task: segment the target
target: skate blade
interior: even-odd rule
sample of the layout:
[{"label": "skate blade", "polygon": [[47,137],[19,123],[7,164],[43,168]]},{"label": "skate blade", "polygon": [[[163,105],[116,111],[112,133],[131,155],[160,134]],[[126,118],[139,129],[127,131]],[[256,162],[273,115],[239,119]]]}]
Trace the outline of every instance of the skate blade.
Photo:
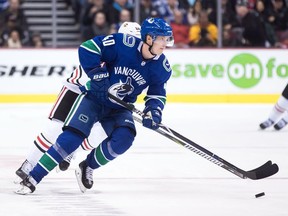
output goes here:
[{"label": "skate blade", "polygon": [[85,193],[87,189],[83,184],[82,181],[81,177],[82,175],[81,169],[79,168],[75,170],[75,173],[79,188],[82,193]]},{"label": "skate blade", "polygon": [[22,184],[19,188],[14,191],[14,193],[21,195],[25,195],[33,193],[32,192],[29,188],[23,185]]}]

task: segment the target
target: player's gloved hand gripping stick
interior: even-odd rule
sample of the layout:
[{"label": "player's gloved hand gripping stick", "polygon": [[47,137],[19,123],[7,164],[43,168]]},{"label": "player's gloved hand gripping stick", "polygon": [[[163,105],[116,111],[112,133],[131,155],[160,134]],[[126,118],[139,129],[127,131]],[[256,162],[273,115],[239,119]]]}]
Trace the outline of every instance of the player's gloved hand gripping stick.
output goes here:
[{"label": "player's gloved hand gripping stick", "polygon": [[[248,178],[254,180],[262,179],[273,175],[277,173],[279,169],[277,164],[273,163],[269,160],[261,166],[249,171],[245,171],[239,168],[220,157],[201,146],[192,141],[178,133],[164,124],[160,123],[155,131],[175,142],[179,144],[193,152],[201,156],[211,162],[217,165],[239,177],[243,179]],[[117,97],[109,93],[109,97],[118,103],[145,119],[146,116],[145,113],[135,108],[134,104],[128,104]],[[140,123],[143,121],[139,117],[133,116],[134,120]]]},{"label": "player's gloved hand gripping stick", "polygon": [[150,106],[146,106],[143,112],[143,115],[144,113],[142,123],[144,127],[146,127],[155,130],[159,128],[159,124],[161,123],[162,119],[162,112],[160,108],[154,108]]}]

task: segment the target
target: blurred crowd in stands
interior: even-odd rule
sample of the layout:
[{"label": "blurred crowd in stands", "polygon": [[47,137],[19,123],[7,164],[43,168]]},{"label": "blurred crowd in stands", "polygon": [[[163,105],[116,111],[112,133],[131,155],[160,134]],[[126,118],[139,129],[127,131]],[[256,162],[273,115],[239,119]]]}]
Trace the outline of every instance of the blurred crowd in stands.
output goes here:
[{"label": "blurred crowd in stands", "polygon": [[44,47],[43,41],[39,32],[30,32],[26,17],[21,6],[21,0],[0,0],[0,47],[16,48],[29,47]]},{"label": "blurred crowd in stands", "polygon": [[[288,48],[288,0],[221,0],[222,28],[222,47],[230,47],[279,48]],[[209,47],[217,47],[218,34],[217,17],[217,0],[140,0],[140,25],[146,17],[160,17],[165,19],[172,26],[175,40],[174,48]],[[126,21],[133,21],[134,14],[134,7],[133,0],[65,0],[68,6],[73,9],[75,16],[75,21],[79,24],[81,41],[87,40],[97,35],[104,35],[116,32],[121,24]],[[7,47],[15,48],[28,47],[45,47],[40,32],[30,32],[21,4],[24,0],[0,0],[0,47]]]}]

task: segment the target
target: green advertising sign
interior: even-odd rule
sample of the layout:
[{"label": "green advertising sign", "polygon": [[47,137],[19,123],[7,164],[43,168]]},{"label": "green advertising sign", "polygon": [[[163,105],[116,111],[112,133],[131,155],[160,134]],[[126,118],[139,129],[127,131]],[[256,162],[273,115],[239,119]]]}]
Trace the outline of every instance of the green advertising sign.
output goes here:
[{"label": "green advertising sign", "polygon": [[246,53],[242,53],[232,57],[232,58],[227,65],[217,64],[188,64],[184,65],[184,71],[183,69],[183,65],[179,64],[175,64],[172,66],[174,78],[184,77],[189,78],[207,78],[208,76],[216,78],[223,78],[227,76],[233,85],[244,89],[251,88],[255,86],[260,82],[263,77],[270,78],[275,77],[284,78],[288,78],[288,65],[286,64],[275,65],[275,58],[271,58],[265,63],[261,62],[259,58],[252,54]]}]

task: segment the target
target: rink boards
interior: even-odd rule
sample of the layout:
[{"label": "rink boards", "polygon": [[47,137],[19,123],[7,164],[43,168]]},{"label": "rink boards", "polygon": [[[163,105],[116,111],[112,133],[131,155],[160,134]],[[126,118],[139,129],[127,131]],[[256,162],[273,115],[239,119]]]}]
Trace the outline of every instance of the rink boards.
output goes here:
[{"label": "rink boards", "polygon": [[[255,49],[251,50],[243,49],[167,49],[165,53],[171,65],[173,71],[172,76],[167,85],[167,94],[169,102],[181,102],[188,103],[192,102],[203,103],[223,103],[227,102],[234,103],[274,103],[281,93],[287,83],[288,72],[287,55],[287,51],[275,49]],[[0,82],[1,86],[0,93],[0,103],[43,102],[53,102],[61,88],[63,80],[69,76],[69,75],[78,64],[77,49],[22,49],[20,50],[0,49]],[[138,100],[142,101],[143,95]]]}]

